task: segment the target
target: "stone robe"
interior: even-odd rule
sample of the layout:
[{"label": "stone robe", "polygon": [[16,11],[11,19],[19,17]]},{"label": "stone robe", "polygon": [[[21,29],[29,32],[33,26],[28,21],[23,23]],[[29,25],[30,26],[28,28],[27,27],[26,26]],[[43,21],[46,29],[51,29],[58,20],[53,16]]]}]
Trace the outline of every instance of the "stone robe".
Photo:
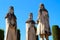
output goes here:
[{"label": "stone robe", "polygon": [[17,30],[16,21],[15,17],[16,18],[15,16],[8,13],[6,17],[6,29],[5,40],[17,40]]},{"label": "stone robe", "polygon": [[31,26],[28,31],[28,40],[36,40],[36,32],[34,27],[32,26]]},{"label": "stone robe", "polygon": [[50,31],[49,20],[48,12],[44,11],[42,11],[42,15],[39,10],[39,17],[40,17],[38,21],[39,21],[37,29],[37,35],[42,34],[50,34]]}]

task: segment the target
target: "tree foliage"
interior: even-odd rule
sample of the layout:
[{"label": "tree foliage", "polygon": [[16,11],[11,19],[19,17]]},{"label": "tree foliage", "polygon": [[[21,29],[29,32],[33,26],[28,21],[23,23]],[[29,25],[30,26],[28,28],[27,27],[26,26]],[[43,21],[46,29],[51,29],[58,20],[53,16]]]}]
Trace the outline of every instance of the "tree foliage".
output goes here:
[{"label": "tree foliage", "polygon": [[4,40],[4,30],[0,29],[0,40]]},{"label": "tree foliage", "polygon": [[54,25],[53,24],[52,29],[53,40],[59,40],[59,26],[58,25]]}]

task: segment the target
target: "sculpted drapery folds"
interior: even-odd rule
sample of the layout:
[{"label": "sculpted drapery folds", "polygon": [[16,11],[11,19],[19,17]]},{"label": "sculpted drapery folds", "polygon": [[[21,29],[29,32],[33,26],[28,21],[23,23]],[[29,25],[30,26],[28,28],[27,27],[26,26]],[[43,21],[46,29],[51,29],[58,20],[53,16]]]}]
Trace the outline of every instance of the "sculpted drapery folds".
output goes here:
[{"label": "sculpted drapery folds", "polygon": [[14,7],[12,6],[10,6],[9,12],[7,14],[5,18],[6,20],[6,31],[5,36],[5,40],[17,40],[17,26],[16,17],[14,13]]}]

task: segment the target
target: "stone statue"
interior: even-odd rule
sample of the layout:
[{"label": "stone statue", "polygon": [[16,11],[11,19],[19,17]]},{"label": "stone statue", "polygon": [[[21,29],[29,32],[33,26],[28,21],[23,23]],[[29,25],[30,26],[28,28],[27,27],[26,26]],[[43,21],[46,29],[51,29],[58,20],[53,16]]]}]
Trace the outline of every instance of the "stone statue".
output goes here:
[{"label": "stone statue", "polygon": [[40,35],[40,40],[44,40],[45,37],[47,39],[45,40],[49,40],[48,37],[50,35],[51,35],[49,22],[49,18],[48,11],[45,9],[44,4],[41,4],[40,7],[38,15],[37,25],[38,23],[37,31],[37,35]]},{"label": "stone statue", "polygon": [[36,33],[35,22],[33,19],[33,15],[34,14],[30,13],[29,18],[26,22],[26,40],[36,40]]},{"label": "stone statue", "polygon": [[10,6],[9,12],[7,14],[5,18],[6,20],[6,29],[5,40],[17,40],[17,26],[16,17],[14,13],[14,9],[13,6]]}]

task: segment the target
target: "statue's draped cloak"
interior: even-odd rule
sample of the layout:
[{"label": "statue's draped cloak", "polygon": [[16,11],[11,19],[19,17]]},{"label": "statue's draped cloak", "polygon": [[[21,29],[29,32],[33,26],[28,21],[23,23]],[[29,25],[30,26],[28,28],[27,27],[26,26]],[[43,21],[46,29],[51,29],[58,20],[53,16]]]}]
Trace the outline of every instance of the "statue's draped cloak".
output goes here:
[{"label": "statue's draped cloak", "polygon": [[[17,29],[16,20],[16,16],[13,14],[8,13],[5,18],[6,18],[7,23],[5,24],[9,25],[5,27],[7,27],[6,34],[6,40],[17,40],[17,32],[16,27]],[[12,22],[12,23],[11,24],[11,22]]]},{"label": "statue's draped cloak", "polygon": [[28,31],[26,28],[27,34],[25,35],[28,35],[28,39],[26,40],[36,40],[36,29],[34,20],[29,19],[25,22],[30,25],[29,26],[29,28],[27,25],[28,29]]},{"label": "statue's draped cloak", "polygon": [[40,34],[50,34],[50,30],[49,19],[48,11],[44,9],[41,10],[40,8],[39,13],[39,17],[37,21],[38,23],[37,32],[38,36]]},{"label": "statue's draped cloak", "polygon": [[28,31],[28,40],[36,40],[36,35],[35,28],[34,27],[30,27]]}]

